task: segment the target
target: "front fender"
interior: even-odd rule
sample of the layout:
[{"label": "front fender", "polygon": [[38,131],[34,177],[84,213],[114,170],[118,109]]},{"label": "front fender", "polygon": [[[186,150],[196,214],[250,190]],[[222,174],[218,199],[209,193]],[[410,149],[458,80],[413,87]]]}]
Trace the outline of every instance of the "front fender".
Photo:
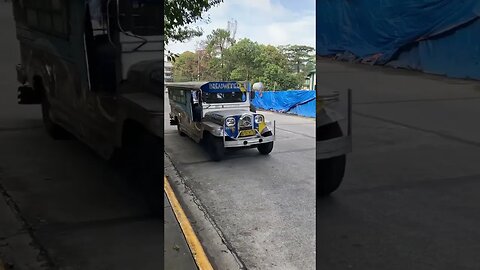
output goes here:
[{"label": "front fender", "polygon": [[[223,126],[220,125],[216,123],[208,121],[204,121],[206,122],[202,122],[203,127],[204,131],[206,131],[217,137],[221,137],[224,135],[223,132]],[[203,137],[203,134],[202,135]]]},{"label": "front fender", "polygon": [[317,117],[316,121],[317,127],[319,127],[336,122],[342,121],[343,120],[347,118],[342,114],[334,110],[324,107],[317,112]]}]

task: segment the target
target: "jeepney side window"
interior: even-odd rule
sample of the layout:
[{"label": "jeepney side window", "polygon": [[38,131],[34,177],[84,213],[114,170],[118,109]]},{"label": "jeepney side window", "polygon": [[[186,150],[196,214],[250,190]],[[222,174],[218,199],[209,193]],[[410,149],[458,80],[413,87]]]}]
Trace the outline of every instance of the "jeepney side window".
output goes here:
[{"label": "jeepney side window", "polygon": [[192,96],[193,102],[194,104],[198,104],[199,102],[199,95],[198,91],[192,91]]},{"label": "jeepney side window", "polygon": [[108,30],[107,28],[106,9],[106,2],[102,0],[90,0],[88,1],[89,5],[90,19],[91,20],[92,30],[93,36],[106,35]]},{"label": "jeepney side window", "polygon": [[18,23],[22,23],[22,24],[26,23],[26,11],[24,6],[24,2],[20,0],[16,0],[12,2],[14,14],[15,21]]},{"label": "jeepney side window", "polygon": [[170,89],[169,90],[169,96],[170,100],[172,100],[178,103],[184,104],[185,106],[186,102],[185,92],[184,90]]},{"label": "jeepney side window", "polygon": [[68,5],[67,0],[23,0],[23,7],[21,1],[17,4],[23,9],[23,13],[25,22],[28,27],[50,34],[66,38],[69,34],[68,19]]}]

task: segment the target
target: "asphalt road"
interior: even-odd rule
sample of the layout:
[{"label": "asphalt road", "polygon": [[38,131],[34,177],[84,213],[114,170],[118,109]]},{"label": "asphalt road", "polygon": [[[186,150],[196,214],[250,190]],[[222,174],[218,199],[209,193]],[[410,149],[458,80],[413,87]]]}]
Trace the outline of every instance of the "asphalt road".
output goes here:
[{"label": "asphalt road", "polygon": [[317,63],[319,85],[335,89],[353,89],[353,152],[349,155],[346,176],[340,190],[328,199],[317,201],[317,248],[319,269],[399,269],[431,270],[454,269],[463,270],[480,268],[480,214],[480,165],[480,127],[478,119],[480,112],[480,82],[458,80],[415,72],[377,67],[344,64],[322,60]]},{"label": "asphalt road", "polygon": [[[170,126],[168,119],[169,105],[165,104],[166,111],[165,128],[165,151],[175,165],[187,185],[197,197],[242,263],[249,269],[315,269],[315,184],[314,180],[315,154],[315,119],[267,112],[263,112],[268,120],[276,120],[277,136],[273,152],[268,156],[261,156],[256,149],[246,149],[228,153],[222,162],[212,162],[202,147],[187,137],[177,135],[176,126]],[[212,249],[205,243],[207,252]],[[177,196],[186,196],[181,191]]]},{"label": "asphalt road", "polygon": [[16,40],[10,5],[2,2],[0,6],[0,31],[2,38],[0,45],[0,213],[0,257],[7,263],[14,262],[15,269],[93,269],[162,269],[163,235],[163,221],[152,217],[136,186],[129,184],[103,160],[77,140],[54,141],[44,132],[39,105],[17,105],[15,64],[19,63],[18,44]]}]

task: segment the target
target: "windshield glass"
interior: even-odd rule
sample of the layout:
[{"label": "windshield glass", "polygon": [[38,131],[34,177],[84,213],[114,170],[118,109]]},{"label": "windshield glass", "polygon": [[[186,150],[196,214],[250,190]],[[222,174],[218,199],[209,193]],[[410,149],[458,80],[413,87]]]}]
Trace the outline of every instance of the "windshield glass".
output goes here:
[{"label": "windshield glass", "polygon": [[202,98],[203,102],[208,103],[230,103],[245,102],[247,99],[246,92],[233,91],[231,92],[214,93],[204,92],[202,94]]},{"label": "windshield glass", "polygon": [[163,15],[163,1],[157,0],[119,0],[119,10],[120,24],[123,31],[130,32],[138,36],[154,36],[163,34]]}]

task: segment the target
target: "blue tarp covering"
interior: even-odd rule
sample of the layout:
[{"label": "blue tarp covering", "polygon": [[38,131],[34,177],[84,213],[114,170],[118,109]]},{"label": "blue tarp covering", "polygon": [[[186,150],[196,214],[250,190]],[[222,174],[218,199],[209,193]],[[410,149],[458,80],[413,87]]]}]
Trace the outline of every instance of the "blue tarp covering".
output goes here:
[{"label": "blue tarp covering", "polygon": [[268,91],[261,93],[255,92],[255,98],[252,103],[256,108],[260,109],[273,111],[285,113],[291,113],[303,116],[310,117],[315,117],[316,113],[315,106],[316,92],[311,90],[292,90],[288,91]]},{"label": "blue tarp covering", "polygon": [[346,58],[352,59],[357,58],[378,64],[384,64],[393,60],[398,60],[394,65],[400,67],[409,67],[439,74],[445,74],[457,77],[470,77],[479,79],[480,35],[479,36],[480,1],[476,0],[453,1],[449,0],[361,0],[352,1],[347,0],[325,0],[317,2],[317,55],[342,55]]},{"label": "blue tarp covering", "polygon": [[406,68],[418,70],[433,74],[446,75],[451,77],[477,79],[480,80],[480,19],[478,19],[464,27],[460,27],[448,35],[422,41],[415,44],[410,48],[402,50],[397,57],[387,64],[390,66]]}]

